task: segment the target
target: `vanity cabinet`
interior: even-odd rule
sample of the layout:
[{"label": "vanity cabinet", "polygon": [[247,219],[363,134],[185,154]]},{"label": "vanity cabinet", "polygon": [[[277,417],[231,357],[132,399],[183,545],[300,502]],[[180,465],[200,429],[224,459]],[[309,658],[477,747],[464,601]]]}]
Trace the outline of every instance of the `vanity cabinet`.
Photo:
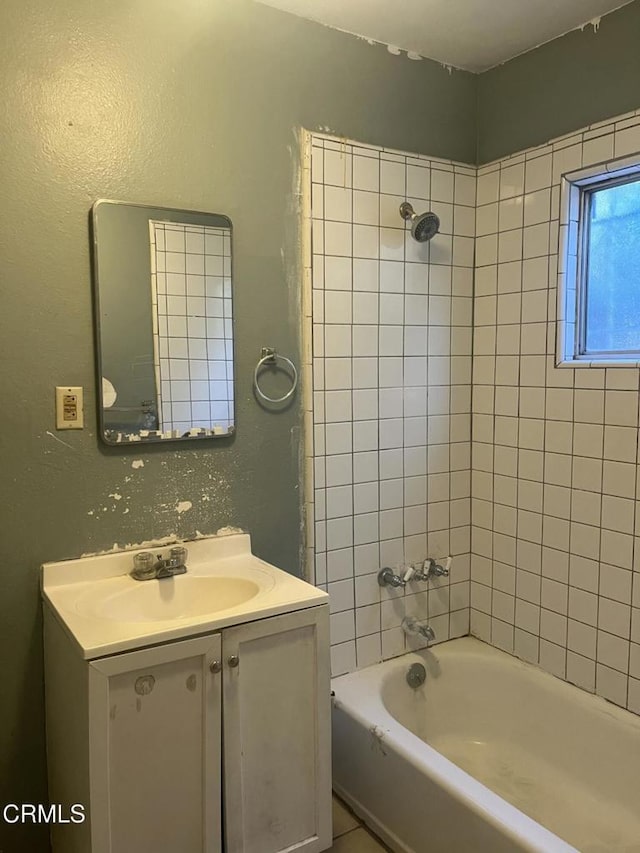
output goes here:
[{"label": "vanity cabinet", "polygon": [[295,850],[317,853],[331,846],[330,693],[328,650],[328,606],[322,605],[225,628],[219,632],[88,661],[81,659],[71,640],[49,608],[45,608],[45,653],[47,684],[47,731],[51,802],[80,803],[89,808],[86,824],[52,827],[53,853],[277,853]]}]

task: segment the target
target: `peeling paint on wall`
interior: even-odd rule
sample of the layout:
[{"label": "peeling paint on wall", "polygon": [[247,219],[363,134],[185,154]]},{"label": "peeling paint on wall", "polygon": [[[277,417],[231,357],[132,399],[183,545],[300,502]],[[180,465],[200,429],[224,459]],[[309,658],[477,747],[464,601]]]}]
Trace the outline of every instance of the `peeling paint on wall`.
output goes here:
[{"label": "peeling paint on wall", "polygon": [[179,501],[176,507],[177,514],[181,514],[188,511],[192,509],[192,501]]},{"label": "peeling paint on wall", "polygon": [[228,526],[219,529],[213,534],[207,533],[203,533],[198,530],[192,535],[187,538],[181,537],[174,533],[160,538],[133,543],[121,544],[115,542],[111,548],[94,552],[86,552],[79,555],[82,558],[101,556],[118,552],[124,552],[145,549],[152,550],[178,544],[187,544],[191,541],[210,538],[214,536],[219,536],[221,537],[248,533],[243,529],[238,527]]},{"label": "peeling paint on wall", "polygon": [[132,461],[131,466],[134,469],[144,468],[144,461],[140,459],[137,459]]},{"label": "peeling paint on wall", "polygon": [[584,31],[589,26],[593,27],[594,32],[598,32],[602,18],[599,16],[592,19],[579,27],[580,31]]}]

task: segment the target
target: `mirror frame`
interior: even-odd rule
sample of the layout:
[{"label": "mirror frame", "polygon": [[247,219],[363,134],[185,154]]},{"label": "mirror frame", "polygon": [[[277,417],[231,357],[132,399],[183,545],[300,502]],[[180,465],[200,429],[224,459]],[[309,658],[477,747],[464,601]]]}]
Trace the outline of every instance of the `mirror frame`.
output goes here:
[{"label": "mirror frame", "polygon": [[[184,209],[161,207],[104,198],[94,201],[90,211],[91,265],[93,287],[96,360],[97,405],[100,439],[109,446],[122,447],[138,446],[142,444],[163,444],[167,442],[184,442],[190,440],[202,441],[212,439],[216,440],[234,437],[237,427],[236,402],[236,372],[237,356],[234,292],[233,225],[231,219],[225,215]],[[227,432],[218,434],[192,435],[188,434],[178,437],[148,436],[133,432],[128,440],[115,440],[110,437],[105,422],[105,412],[102,381],[103,371],[100,284],[100,268],[98,238],[98,220],[100,209],[106,205],[133,208],[144,212],[143,216],[147,221],[154,220],[225,228],[229,229],[231,248],[231,279],[233,376],[234,395],[233,410],[233,424]],[[151,290],[151,253],[149,249],[149,276],[147,285]]]}]

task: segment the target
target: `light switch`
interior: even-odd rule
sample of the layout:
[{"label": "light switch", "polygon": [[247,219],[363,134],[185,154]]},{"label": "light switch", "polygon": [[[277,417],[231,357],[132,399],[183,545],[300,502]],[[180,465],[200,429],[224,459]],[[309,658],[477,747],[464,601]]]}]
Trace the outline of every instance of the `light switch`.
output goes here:
[{"label": "light switch", "polygon": [[83,429],[84,425],[83,408],[83,388],[80,386],[71,387],[65,386],[56,386],[56,425],[57,429]]}]

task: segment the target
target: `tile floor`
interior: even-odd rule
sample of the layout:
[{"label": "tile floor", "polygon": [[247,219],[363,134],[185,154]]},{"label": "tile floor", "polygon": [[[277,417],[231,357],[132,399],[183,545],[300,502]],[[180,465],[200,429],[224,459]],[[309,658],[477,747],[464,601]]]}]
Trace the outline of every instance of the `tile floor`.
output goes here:
[{"label": "tile floor", "polygon": [[327,853],[385,853],[390,850],[367,829],[355,815],[334,794],[333,801],[333,824],[334,844]]}]

